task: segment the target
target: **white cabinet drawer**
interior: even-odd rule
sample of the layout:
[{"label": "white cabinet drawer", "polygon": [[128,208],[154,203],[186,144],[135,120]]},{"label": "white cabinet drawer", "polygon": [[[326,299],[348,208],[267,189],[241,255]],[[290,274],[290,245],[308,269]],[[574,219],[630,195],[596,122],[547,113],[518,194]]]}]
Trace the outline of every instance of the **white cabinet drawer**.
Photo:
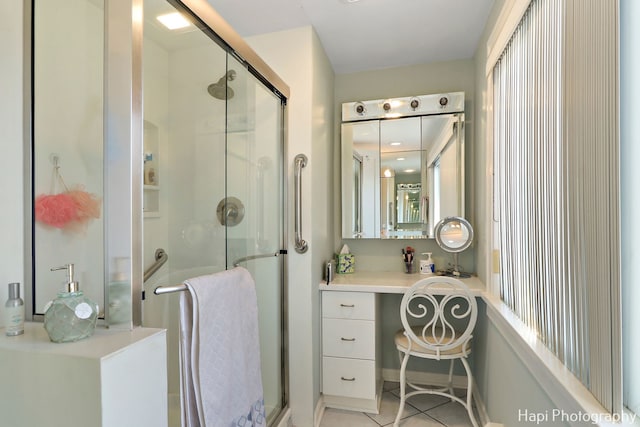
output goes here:
[{"label": "white cabinet drawer", "polygon": [[376,395],[376,380],[375,361],[371,360],[365,360],[327,357],[323,357],[323,393],[329,395],[341,396],[353,398],[366,399],[375,399]]},{"label": "white cabinet drawer", "polygon": [[375,294],[371,293],[357,292],[324,291],[323,296],[322,307],[323,317],[332,318],[369,320],[375,320]]},{"label": "white cabinet drawer", "polygon": [[323,321],[323,355],[328,356],[366,359],[375,360],[375,346],[376,342],[375,329],[375,322],[367,320],[352,320],[325,318]]}]

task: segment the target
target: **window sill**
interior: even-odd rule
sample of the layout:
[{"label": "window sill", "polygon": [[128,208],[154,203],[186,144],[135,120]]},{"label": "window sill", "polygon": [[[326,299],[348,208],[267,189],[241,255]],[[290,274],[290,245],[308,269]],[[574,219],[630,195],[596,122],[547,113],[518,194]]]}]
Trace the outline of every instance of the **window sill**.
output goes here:
[{"label": "window sill", "polygon": [[[607,426],[640,426],[640,420],[632,414],[626,411],[622,416],[622,421],[617,423],[607,420],[607,411],[593,396],[589,391],[538,338],[535,332],[524,324],[498,297],[484,293],[483,298],[487,306],[487,317],[521,360],[558,408],[568,414],[597,414],[592,416],[598,421],[592,425]],[[585,425],[584,420],[580,419],[575,422],[569,422],[570,425],[581,426]]]}]

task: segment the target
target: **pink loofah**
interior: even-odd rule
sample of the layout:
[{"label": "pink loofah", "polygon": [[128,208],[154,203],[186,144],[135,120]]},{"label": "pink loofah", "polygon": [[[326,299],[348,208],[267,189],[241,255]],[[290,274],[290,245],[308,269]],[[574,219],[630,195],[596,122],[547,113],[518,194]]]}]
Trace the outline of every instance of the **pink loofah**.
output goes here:
[{"label": "pink loofah", "polygon": [[39,195],[35,201],[35,219],[45,224],[58,228],[63,228],[68,224],[78,219],[78,212],[77,205],[73,198],[67,193],[52,195]]},{"label": "pink loofah", "polygon": [[95,195],[80,189],[70,191],[54,195],[41,195],[36,198],[35,203],[35,216],[36,220],[48,225],[58,228],[66,228],[70,225],[72,229],[84,225],[92,219],[96,219],[100,217],[100,208],[101,200]]},{"label": "pink loofah", "polygon": [[57,155],[55,155],[52,160],[54,164],[54,191],[57,180],[65,190],[63,193],[51,195],[39,195],[35,201],[35,220],[57,228],[64,228],[69,231],[77,231],[86,230],[87,224],[91,219],[96,219],[100,217],[100,207],[101,201],[96,195],[86,192],[82,186],[78,186],[70,191],[64,182],[61,174]]},{"label": "pink loofah", "polygon": [[77,211],[77,221],[83,222],[95,219],[100,218],[100,208],[101,200],[94,194],[86,192],[80,187],[66,193],[72,198],[75,203]]}]

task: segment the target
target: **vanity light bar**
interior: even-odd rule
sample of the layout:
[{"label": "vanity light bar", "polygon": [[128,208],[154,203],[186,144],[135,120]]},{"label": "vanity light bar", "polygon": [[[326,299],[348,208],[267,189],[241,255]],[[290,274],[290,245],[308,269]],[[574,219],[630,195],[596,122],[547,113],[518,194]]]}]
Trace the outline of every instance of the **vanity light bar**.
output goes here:
[{"label": "vanity light bar", "polygon": [[342,104],[342,121],[344,122],[375,119],[424,115],[429,114],[434,114],[464,112],[464,92],[454,92],[452,93],[436,94],[397,98],[350,102]]}]

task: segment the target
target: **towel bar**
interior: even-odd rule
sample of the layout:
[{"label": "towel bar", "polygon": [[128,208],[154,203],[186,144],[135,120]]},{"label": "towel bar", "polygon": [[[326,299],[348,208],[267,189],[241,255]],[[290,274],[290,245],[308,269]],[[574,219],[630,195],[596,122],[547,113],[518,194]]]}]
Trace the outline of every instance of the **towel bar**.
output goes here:
[{"label": "towel bar", "polygon": [[[159,286],[155,288],[154,293],[155,295],[159,295],[169,293],[185,291],[187,290],[187,286],[183,284],[171,286]],[[274,253],[264,254],[252,255],[240,258],[233,262],[233,266],[236,267],[241,263],[244,262],[257,259],[271,257],[278,257],[281,252],[276,252]]]},{"label": "towel bar", "polygon": [[185,291],[188,289],[186,285],[182,284],[178,285],[170,286],[159,286],[155,288],[154,293],[155,295],[159,295],[163,294],[176,292]]}]

